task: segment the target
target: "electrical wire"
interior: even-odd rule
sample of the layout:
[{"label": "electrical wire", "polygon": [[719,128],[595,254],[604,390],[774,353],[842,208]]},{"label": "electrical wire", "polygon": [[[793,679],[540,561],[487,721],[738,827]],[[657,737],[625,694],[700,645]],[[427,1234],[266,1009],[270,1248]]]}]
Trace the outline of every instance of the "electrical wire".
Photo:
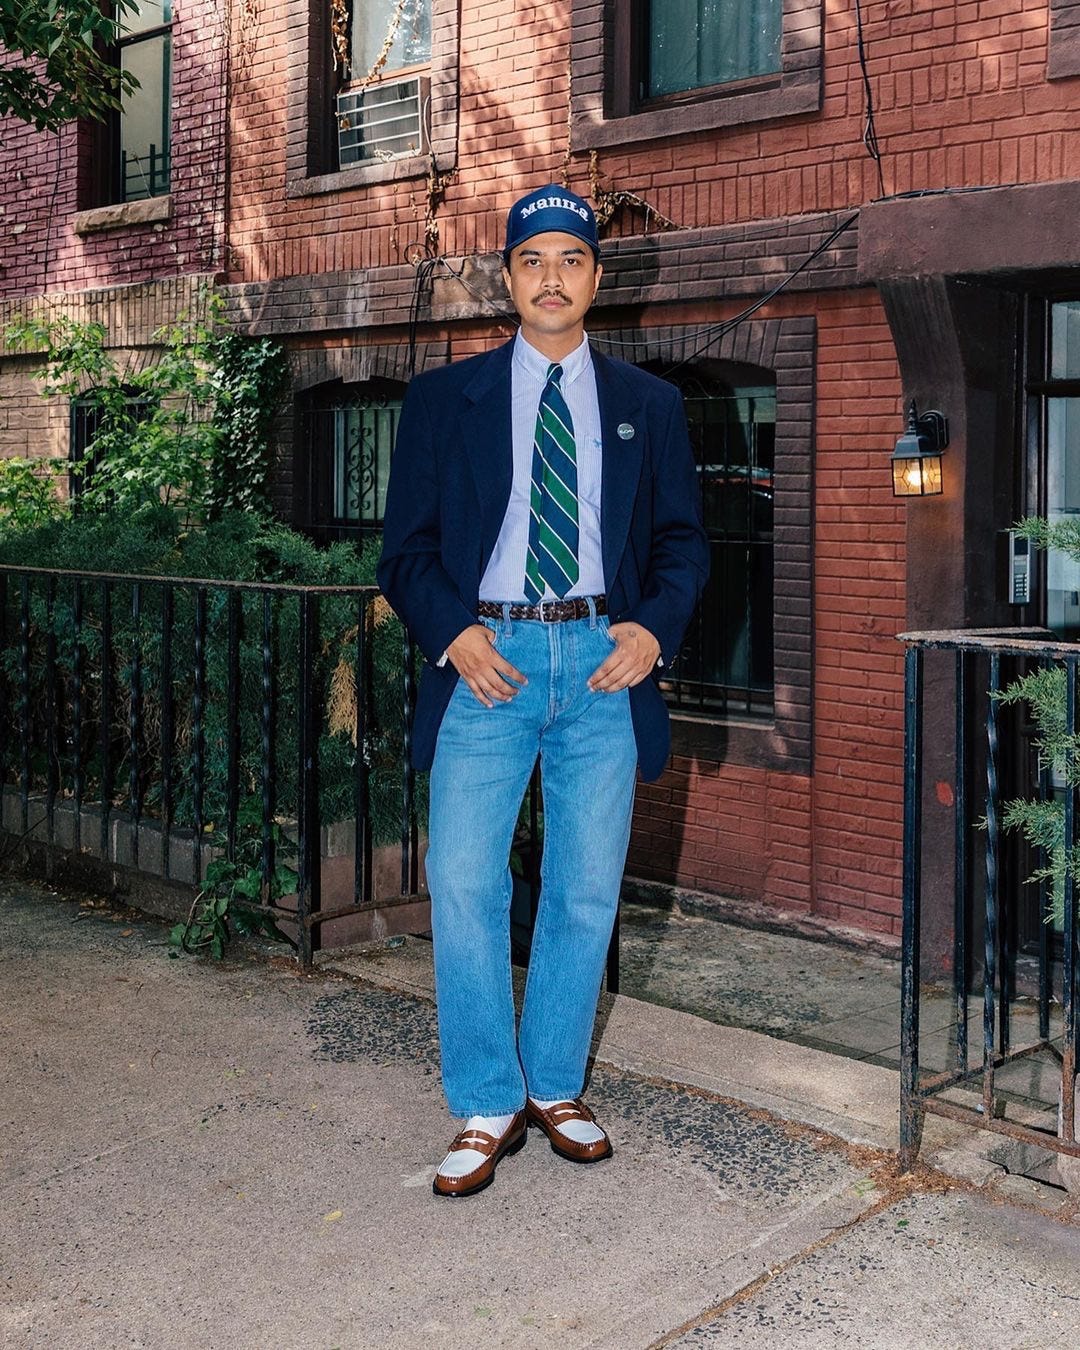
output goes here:
[{"label": "electrical wire", "polygon": [[864,36],[861,0],[855,0],[856,29],[857,33],[857,53],[863,81],[865,105],[865,116],[863,136],[863,143],[870,157],[874,160],[877,171],[880,198],[885,198],[885,191],[881,153],[876,131],[873,95],[868,69],[868,64]]},{"label": "electrical wire", "polygon": [[698,347],[662,373],[662,378],[669,378],[676,372],[700,356],[728,333],[763,307],[779,294],[838,238],[856,223],[860,213],[856,211],[839,225],[791,272],[765,294],[734,316],[711,327],[711,335]]},{"label": "electrical wire", "polygon": [[[858,220],[857,210],[832,230],[801,263],[764,294],[738,314],[726,320],[684,331],[682,335],[686,341],[702,336],[708,340],[664,373],[666,377],[694,359],[777,296]],[[408,322],[409,376],[415,372],[417,332],[423,291],[430,279],[434,268],[439,266],[466,290],[489,306],[493,316],[517,324],[519,319],[516,313],[499,308],[491,298],[475,288],[464,277],[464,266],[456,271],[442,255],[423,259],[417,263]],[[645,334],[639,338],[613,338],[598,330],[593,336],[602,345],[629,348],[647,348],[655,345],[656,337]]]}]

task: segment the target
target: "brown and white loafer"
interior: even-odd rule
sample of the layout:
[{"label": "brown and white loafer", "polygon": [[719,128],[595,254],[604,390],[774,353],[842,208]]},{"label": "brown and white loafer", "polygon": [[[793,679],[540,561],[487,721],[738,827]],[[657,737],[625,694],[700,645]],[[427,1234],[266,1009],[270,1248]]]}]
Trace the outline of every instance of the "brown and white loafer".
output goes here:
[{"label": "brown and white loafer", "polygon": [[[540,1107],[530,1099],[526,1100],[525,1113],[529,1124],[539,1127],[546,1135],[553,1151],[566,1159],[581,1163],[591,1163],[604,1160],[612,1156],[613,1150],[609,1138],[597,1124],[593,1112],[579,1099],[562,1101],[545,1108]],[[580,1143],[567,1136],[559,1127],[572,1120],[582,1120],[594,1124],[601,1132],[602,1138],[591,1143]]]},{"label": "brown and white loafer", "polygon": [[450,1144],[449,1153],[471,1148],[485,1155],[484,1161],[471,1172],[460,1176],[444,1176],[437,1172],[432,1184],[433,1194],[448,1198],[461,1198],[475,1194],[489,1186],[494,1179],[496,1167],[502,1157],[518,1152],[525,1145],[527,1134],[527,1123],[524,1111],[519,1111],[514,1116],[506,1131],[497,1138],[482,1130],[463,1128]]}]

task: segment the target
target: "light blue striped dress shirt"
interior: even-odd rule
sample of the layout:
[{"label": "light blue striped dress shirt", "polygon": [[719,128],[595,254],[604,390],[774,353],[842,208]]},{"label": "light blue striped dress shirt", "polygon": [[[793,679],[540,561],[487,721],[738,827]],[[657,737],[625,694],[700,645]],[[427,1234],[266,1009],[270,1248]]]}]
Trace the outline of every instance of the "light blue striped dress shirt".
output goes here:
[{"label": "light blue striped dress shirt", "polygon": [[[529,534],[533,448],[539,403],[551,361],[527,342],[519,330],[513,351],[511,374],[513,469],[511,494],[496,544],[478,590],[480,599],[492,601],[524,601],[525,568]],[[587,337],[561,363],[563,373],[560,386],[573,420],[577,461],[579,512],[579,576],[568,597],[603,594],[604,590],[600,524],[602,469],[601,425],[595,375]],[[545,598],[556,598],[549,588]]]}]

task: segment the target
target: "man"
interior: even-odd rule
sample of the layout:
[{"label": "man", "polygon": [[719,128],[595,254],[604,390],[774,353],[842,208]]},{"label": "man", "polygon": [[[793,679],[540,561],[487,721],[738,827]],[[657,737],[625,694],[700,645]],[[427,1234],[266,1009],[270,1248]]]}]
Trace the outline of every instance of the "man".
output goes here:
[{"label": "man", "polygon": [[[708,563],[697,482],[680,394],[669,384],[590,349],[582,323],[603,275],[595,216],[585,200],[553,184],[519,200],[509,212],[503,276],[522,324],[515,339],[491,352],[426,373],[411,382],[402,411],[386,506],[379,584],[427,657],[414,723],[414,763],[431,771],[428,857],[443,1084],[450,1112],[467,1120],[433,1179],[436,1196],[467,1197],[491,1184],[498,1161],[524,1144],[527,1123],[542,1129],[557,1154],[584,1164],[610,1157],[611,1143],[580,1099],[596,1006],[628,845],[636,766],[648,780],[661,773],[669,750],[667,714],[655,677],[673,660],[705,579]],[[509,963],[510,849],[518,811],[539,755],[545,824],[540,901],[518,1035]]]}]

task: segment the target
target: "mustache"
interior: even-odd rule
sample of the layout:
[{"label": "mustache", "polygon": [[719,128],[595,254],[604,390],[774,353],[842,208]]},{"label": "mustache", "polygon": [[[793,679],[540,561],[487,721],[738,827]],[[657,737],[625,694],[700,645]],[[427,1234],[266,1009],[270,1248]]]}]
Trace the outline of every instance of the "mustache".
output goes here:
[{"label": "mustache", "polygon": [[571,303],[569,299],[560,293],[544,293],[537,297],[533,303],[538,305],[550,300],[555,300],[562,304],[567,305]]}]

